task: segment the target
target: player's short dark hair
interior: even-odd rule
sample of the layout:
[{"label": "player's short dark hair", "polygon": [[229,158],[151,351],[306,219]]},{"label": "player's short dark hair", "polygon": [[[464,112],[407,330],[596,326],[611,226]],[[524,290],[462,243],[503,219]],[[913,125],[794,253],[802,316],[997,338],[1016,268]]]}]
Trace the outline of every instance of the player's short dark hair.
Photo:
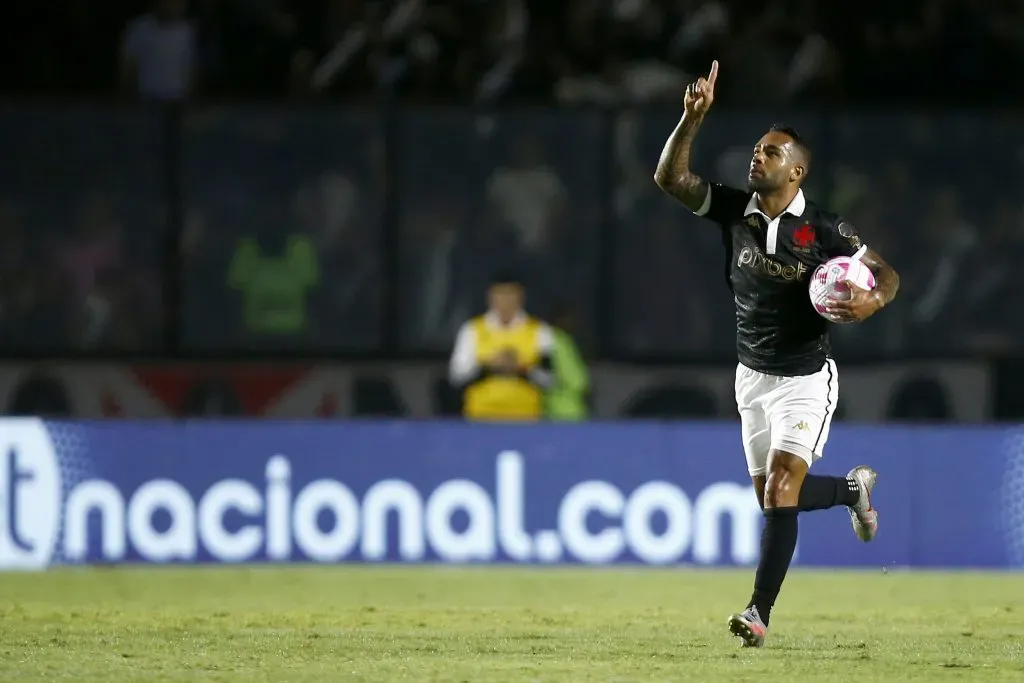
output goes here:
[{"label": "player's short dark hair", "polygon": [[513,285],[524,286],[523,279],[515,272],[511,270],[500,270],[493,273],[489,283],[491,286],[500,285]]},{"label": "player's short dark hair", "polygon": [[794,127],[786,124],[776,123],[771,126],[770,131],[785,134],[792,140],[794,145],[798,148],[805,159],[805,175],[810,169],[812,154],[809,144],[807,142]]}]

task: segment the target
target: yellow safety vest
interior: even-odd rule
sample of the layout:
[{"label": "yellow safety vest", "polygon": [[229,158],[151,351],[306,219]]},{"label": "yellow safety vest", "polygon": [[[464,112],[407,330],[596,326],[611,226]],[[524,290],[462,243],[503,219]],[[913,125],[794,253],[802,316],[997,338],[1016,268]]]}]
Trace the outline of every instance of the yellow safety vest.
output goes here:
[{"label": "yellow safety vest", "polygon": [[[464,395],[464,416],[473,420],[538,420],[542,412],[542,393],[537,387],[522,378],[490,376],[468,387]],[[535,367],[540,359],[539,321],[528,317],[524,323],[510,328],[496,328],[488,325],[481,315],[472,321],[478,363],[484,365],[506,349],[514,350],[520,365],[529,368]]]}]

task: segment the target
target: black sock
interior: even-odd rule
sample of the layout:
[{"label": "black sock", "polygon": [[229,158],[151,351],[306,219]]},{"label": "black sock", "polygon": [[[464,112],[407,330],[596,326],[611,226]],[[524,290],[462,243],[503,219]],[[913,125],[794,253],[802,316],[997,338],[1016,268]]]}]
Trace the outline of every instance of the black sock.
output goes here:
[{"label": "black sock", "polygon": [[856,504],[859,499],[859,487],[854,480],[843,477],[822,476],[807,474],[799,492],[798,507],[801,512],[827,509],[839,505],[850,506]]},{"label": "black sock", "polygon": [[756,606],[760,617],[766,626],[769,622],[770,613],[782,586],[795,550],[798,534],[798,507],[786,507],[784,508],[769,508],[764,511],[765,521],[762,537],[760,560],[756,571],[753,595],[748,606]]}]

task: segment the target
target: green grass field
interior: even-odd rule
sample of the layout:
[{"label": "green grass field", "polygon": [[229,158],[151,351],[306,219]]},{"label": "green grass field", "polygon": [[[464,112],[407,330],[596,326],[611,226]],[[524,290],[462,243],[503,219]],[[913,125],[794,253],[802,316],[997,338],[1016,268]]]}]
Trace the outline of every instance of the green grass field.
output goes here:
[{"label": "green grass field", "polygon": [[910,681],[1024,681],[1024,575],[793,571],[778,605],[768,646],[762,650],[741,650],[725,629],[726,616],[746,602],[751,571],[396,568],[378,567],[311,567],[307,568],[125,569],[63,570],[40,574],[6,574],[0,577],[0,681],[275,681],[536,681],[549,682],[750,681],[807,682]]}]

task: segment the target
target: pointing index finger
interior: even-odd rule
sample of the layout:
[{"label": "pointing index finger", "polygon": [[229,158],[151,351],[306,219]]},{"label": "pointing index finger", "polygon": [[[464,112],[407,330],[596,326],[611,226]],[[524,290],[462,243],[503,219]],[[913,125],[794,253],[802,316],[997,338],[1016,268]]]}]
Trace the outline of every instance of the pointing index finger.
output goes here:
[{"label": "pointing index finger", "polygon": [[708,83],[712,88],[714,87],[718,72],[719,64],[717,60],[713,60],[712,64],[711,69],[707,78]]}]

